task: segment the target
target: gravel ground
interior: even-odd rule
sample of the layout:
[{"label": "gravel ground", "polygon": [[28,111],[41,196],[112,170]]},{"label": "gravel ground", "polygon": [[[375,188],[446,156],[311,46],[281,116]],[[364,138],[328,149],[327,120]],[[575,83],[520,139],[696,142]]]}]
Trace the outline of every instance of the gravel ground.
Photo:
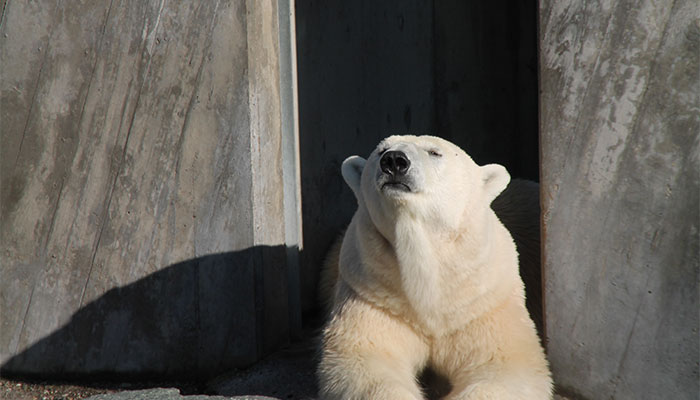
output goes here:
[{"label": "gravel ground", "polygon": [[96,394],[110,393],[121,389],[115,388],[111,389],[82,386],[78,386],[73,384],[68,384],[41,382],[25,382],[3,379],[0,379],[0,399],[5,400],[77,400],[86,398]]},{"label": "gravel ground", "polygon": [[166,382],[125,383],[105,382],[100,382],[85,384],[70,382],[21,381],[4,378],[0,378],[0,400],[81,400],[94,395],[118,392],[122,391],[161,387],[177,387],[183,395],[198,394],[203,394],[198,385],[194,383]]}]

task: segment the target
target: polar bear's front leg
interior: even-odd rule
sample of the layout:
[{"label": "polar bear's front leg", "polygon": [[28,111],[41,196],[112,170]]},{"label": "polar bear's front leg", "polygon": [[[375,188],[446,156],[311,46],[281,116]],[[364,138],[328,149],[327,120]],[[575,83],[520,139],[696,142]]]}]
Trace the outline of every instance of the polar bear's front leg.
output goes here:
[{"label": "polar bear's front leg", "polygon": [[512,371],[511,374],[497,374],[485,373],[481,379],[476,380],[472,380],[468,383],[464,382],[456,382],[454,389],[444,400],[547,400],[551,399],[551,385],[548,378],[534,374],[530,374],[526,371]]},{"label": "polar bear's front leg", "polygon": [[[519,353],[513,350],[506,354],[500,352],[486,353],[471,359],[465,359],[466,363],[460,369],[449,374],[453,389],[444,400],[548,400],[552,398],[552,381],[543,355],[538,353],[539,348],[533,345],[531,351],[524,349]],[[505,348],[507,344],[501,343],[499,348]],[[513,342],[518,343],[517,339],[513,337]],[[482,343],[482,347],[488,347]],[[488,357],[485,361],[484,357]]]},{"label": "polar bear's front leg", "polygon": [[379,309],[355,297],[347,299],[335,314],[324,331],[322,360],[319,368],[320,398],[326,400],[340,399],[345,400],[361,399],[388,400],[399,399],[403,400],[422,399],[422,394],[417,382],[416,374],[425,364],[428,354],[427,346],[413,330],[403,322]]},{"label": "polar bear's front leg", "polygon": [[532,321],[528,318],[524,303],[519,297],[515,296],[510,300],[491,310],[488,314],[472,321],[461,330],[445,338],[441,345],[445,348],[457,350],[441,353],[440,365],[447,369],[444,373],[448,376],[453,386],[453,390],[445,400],[485,400],[489,399],[510,400],[546,400],[552,398],[552,382],[547,363]]}]

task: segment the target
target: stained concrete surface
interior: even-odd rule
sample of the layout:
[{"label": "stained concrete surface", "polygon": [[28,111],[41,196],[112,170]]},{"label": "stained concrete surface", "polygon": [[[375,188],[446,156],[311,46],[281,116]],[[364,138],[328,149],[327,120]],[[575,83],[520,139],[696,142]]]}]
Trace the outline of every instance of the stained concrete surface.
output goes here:
[{"label": "stained concrete surface", "polygon": [[287,343],[295,312],[290,311],[290,281],[286,261],[295,249],[286,248],[282,182],[277,15],[276,2],[237,1],[187,2],[117,0],[106,2],[3,2],[0,18],[0,121],[0,255],[0,368],[3,373],[32,374],[55,378],[63,374],[207,374],[244,366]]},{"label": "stained concrete surface", "polygon": [[662,2],[619,0],[603,3],[562,0],[540,1],[540,62],[543,247],[547,348],[554,378],[568,391],[590,399],[698,399],[700,376],[699,308],[700,244],[700,166],[698,133],[700,129],[700,2],[693,0]]}]

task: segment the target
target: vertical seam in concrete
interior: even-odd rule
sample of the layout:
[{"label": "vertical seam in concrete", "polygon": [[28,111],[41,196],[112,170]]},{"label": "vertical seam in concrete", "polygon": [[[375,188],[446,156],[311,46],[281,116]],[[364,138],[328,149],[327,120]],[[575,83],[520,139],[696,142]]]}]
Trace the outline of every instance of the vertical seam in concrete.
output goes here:
[{"label": "vertical seam in concrete", "polygon": [[[111,204],[113,194],[119,175],[118,170],[110,186],[108,197],[104,208],[102,212],[102,217],[100,220],[101,227],[95,244],[92,253],[91,261],[86,279],[81,292],[79,305],[79,309],[83,307],[85,293],[93,271],[96,256],[104,229],[107,223],[108,211]],[[126,148],[128,143],[129,133],[127,133],[127,137],[124,145],[124,149],[120,165],[123,164]]]},{"label": "vertical seam in concrete", "polygon": [[260,145],[255,143],[258,139],[257,130],[254,125],[260,117],[254,112],[257,102],[254,84],[254,71],[251,64],[251,27],[250,20],[253,10],[251,10],[251,0],[247,0],[245,5],[246,11],[246,40],[248,91],[249,129],[249,139],[248,148],[250,157],[251,185],[250,198],[252,218],[251,217],[252,224],[251,228],[252,232],[252,244],[256,245],[257,228],[258,218],[254,208],[255,200],[255,175],[257,171],[254,161]]},{"label": "vertical seam in concrete", "polygon": [[290,225],[285,234],[287,244],[295,245],[303,250],[303,240],[301,226],[301,200],[299,147],[298,94],[296,59],[296,39],[293,0],[279,0],[278,15],[279,21],[280,95],[280,103],[281,114],[283,170],[285,216],[286,226]]},{"label": "vertical seam in concrete", "polygon": [[44,251],[44,253],[47,253],[47,248],[49,241],[54,229],[56,216],[60,203],[65,182],[65,178],[62,178],[56,202],[55,203],[48,231],[46,237],[42,246],[41,247]]},{"label": "vertical seam in concrete", "polygon": [[13,354],[17,354],[21,343],[25,328],[26,320],[32,303],[34,291],[35,291],[36,283],[34,283],[31,290],[30,295],[24,314],[22,321],[22,324],[20,329],[18,338]]},{"label": "vertical seam in concrete", "polygon": [[7,0],[3,6],[0,17],[0,28],[2,27],[5,21],[5,15],[7,7],[10,1],[11,0]]},{"label": "vertical seam in concrete", "polygon": [[632,337],[634,334],[635,329],[638,319],[641,307],[643,303],[640,302],[637,307],[632,325],[625,341],[625,348],[623,352],[615,374],[612,379],[613,388],[611,398],[614,399],[618,388],[622,378],[621,373],[627,358],[630,347]]},{"label": "vertical seam in concrete", "polygon": [[289,316],[292,336],[298,336],[301,331],[301,301],[299,267],[299,253],[303,248],[301,208],[298,108],[297,96],[298,92],[296,62],[295,14],[292,0],[278,0],[278,18],[280,106],[281,130],[283,198],[285,229],[285,237]]},{"label": "vertical seam in concrete", "polygon": [[[547,327],[546,268],[547,262],[545,248],[545,241],[547,237],[545,221],[545,203],[549,205],[549,200],[544,201],[544,196],[550,193],[545,190],[543,176],[543,150],[542,99],[543,95],[542,84],[542,52],[543,34],[542,27],[543,23],[542,8],[542,4],[545,0],[541,0],[535,4],[536,22],[536,48],[537,110],[537,120],[538,158],[539,198],[540,215],[539,219],[540,227],[540,266],[542,310],[542,346],[547,350],[549,337]],[[551,6],[547,10],[551,15]]]},{"label": "vertical seam in concrete", "polygon": [[29,109],[22,132],[22,135],[13,167],[13,173],[19,161],[24,141],[32,114],[34,110],[34,106],[36,102],[37,95],[42,78],[43,71],[49,54],[52,32],[47,40],[45,47],[45,51],[36,81]]}]

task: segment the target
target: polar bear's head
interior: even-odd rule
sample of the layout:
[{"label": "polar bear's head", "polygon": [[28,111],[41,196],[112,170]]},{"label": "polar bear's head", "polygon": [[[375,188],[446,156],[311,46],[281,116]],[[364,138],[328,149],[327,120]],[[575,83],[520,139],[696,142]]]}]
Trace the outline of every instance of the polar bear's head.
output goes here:
[{"label": "polar bear's head", "polygon": [[388,238],[391,234],[392,227],[396,222],[397,218],[407,216],[422,223],[448,229],[458,229],[464,222],[465,214],[486,212],[492,200],[505,189],[511,177],[503,166],[495,164],[479,166],[459,147],[443,139],[430,136],[391,136],[382,141],[366,160],[358,156],[349,157],[342,165],[342,175],[357,197],[359,207],[366,210],[374,225]]}]

